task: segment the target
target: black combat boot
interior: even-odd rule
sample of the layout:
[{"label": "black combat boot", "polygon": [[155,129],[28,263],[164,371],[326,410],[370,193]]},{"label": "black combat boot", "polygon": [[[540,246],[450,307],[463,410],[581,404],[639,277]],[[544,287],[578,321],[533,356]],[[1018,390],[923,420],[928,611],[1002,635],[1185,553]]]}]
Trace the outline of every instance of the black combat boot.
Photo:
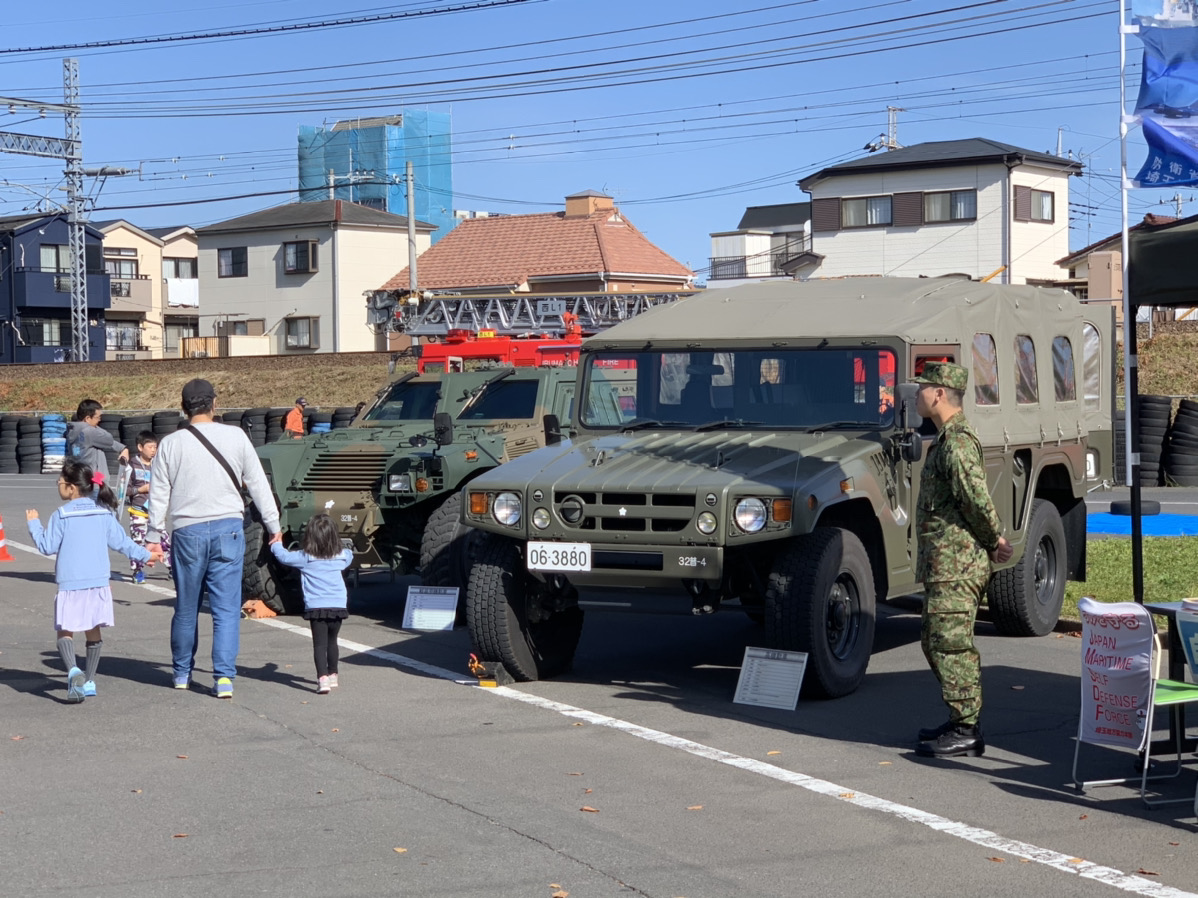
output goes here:
[{"label": "black combat boot", "polygon": [[942,758],[961,757],[978,757],[984,755],[985,745],[980,726],[955,725],[933,741],[921,741],[914,750],[917,755]]},{"label": "black combat boot", "polygon": [[951,730],[955,726],[952,720],[949,720],[939,726],[934,728],[924,728],[919,730],[917,740],[920,742],[933,742],[943,735]]}]

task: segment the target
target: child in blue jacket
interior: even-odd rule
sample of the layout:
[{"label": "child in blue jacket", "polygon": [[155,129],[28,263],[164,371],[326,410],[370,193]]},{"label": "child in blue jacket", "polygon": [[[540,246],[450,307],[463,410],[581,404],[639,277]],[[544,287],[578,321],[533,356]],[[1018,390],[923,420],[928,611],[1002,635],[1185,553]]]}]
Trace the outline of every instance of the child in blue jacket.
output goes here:
[{"label": "child in blue jacket", "polygon": [[338,672],[339,650],[337,640],[342,621],[347,617],[347,589],[341,572],[353,561],[352,550],[342,548],[336,526],[327,514],[320,513],[313,516],[302,534],[300,551],[287,551],[278,541],[270,544],[271,551],[279,563],[300,569],[305,606],[304,618],[309,621],[312,634],[315,665],[318,678],[317,694],[328,694],[332,688],[338,688]]},{"label": "child in blue jacket", "polygon": [[[58,590],[55,601],[55,622],[58,649],[68,673],[68,702],[79,703],[86,697],[96,695],[95,678],[102,647],[101,628],[113,626],[113,604],[110,586],[109,548],[120,552],[132,560],[150,562],[159,558],[131,541],[113,514],[117,504],[113,492],[105,483],[104,474],[79,461],[67,461],[57,484],[60,497],[67,503],[52,514],[44,529],[35,509],[27,509],[26,516],[31,536],[38,549],[45,555],[56,555],[55,574]],[[86,631],[86,674],[76,665],[73,632]]]}]

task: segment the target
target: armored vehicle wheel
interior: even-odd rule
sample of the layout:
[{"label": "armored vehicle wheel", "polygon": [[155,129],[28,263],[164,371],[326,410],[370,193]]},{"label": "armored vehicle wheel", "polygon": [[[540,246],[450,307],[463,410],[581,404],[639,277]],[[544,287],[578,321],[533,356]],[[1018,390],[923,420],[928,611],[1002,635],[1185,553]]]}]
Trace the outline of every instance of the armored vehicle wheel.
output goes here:
[{"label": "armored vehicle wheel", "polygon": [[432,586],[455,587],[465,589],[481,536],[481,532],[461,522],[461,493],[451,496],[432,512],[423,532],[420,554],[420,570],[422,583]]},{"label": "armored vehicle wheel", "polygon": [[304,607],[300,579],[296,570],[279,564],[271,554],[265,529],[253,509],[247,509],[245,519],[245,551],[243,567],[243,599],[257,598],[278,614],[300,614]]},{"label": "armored vehicle wheel", "polygon": [[989,605],[993,621],[1000,634],[1017,636],[1041,636],[1051,631],[1058,621],[1065,593],[1066,579],[1066,547],[1064,530],[1060,516],[1055,506],[1047,500],[1036,499],[1033,505],[1023,557],[1014,567],[995,573],[988,587]]},{"label": "armored vehicle wheel", "polygon": [[764,606],[766,635],[771,647],[809,653],[803,692],[814,697],[833,698],[855,692],[864,677],[872,650],[875,625],[875,581],[867,552],[857,536],[846,529],[826,527],[794,539],[778,556],[771,571]]},{"label": "armored vehicle wheel", "polygon": [[[477,559],[470,574],[466,595],[467,622],[472,643],[481,660],[501,662],[513,677],[521,681],[531,681],[556,675],[570,669],[580,636],[585,613],[576,605],[576,592],[571,588],[567,596],[554,597],[547,586],[527,574],[524,559],[516,542],[504,537],[485,533],[479,542]],[[558,597],[566,601],[565,607],[556,607]]]}]

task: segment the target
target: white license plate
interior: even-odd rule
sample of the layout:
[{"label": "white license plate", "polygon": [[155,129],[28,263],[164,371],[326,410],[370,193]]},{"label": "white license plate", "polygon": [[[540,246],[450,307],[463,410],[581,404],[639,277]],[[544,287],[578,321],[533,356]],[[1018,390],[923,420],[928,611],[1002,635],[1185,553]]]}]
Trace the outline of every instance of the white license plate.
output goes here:
[{"label": "white license plate", "polygon": [[591,570],[591,546],[585,543],[543,542],[528,542],[527,547],[527,566],[530,571],[565,571],[578,572]]}]

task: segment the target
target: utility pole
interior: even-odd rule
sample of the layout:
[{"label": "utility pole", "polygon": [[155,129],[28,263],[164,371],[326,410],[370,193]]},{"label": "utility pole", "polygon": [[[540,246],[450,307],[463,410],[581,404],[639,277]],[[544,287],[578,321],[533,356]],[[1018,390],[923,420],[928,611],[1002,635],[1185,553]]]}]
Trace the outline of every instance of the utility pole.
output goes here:
[{"label": "utility pole", "polygon": [[417,276],[417,257],[415,223],[415,210],[413,164],[411,160],[407,160],[405,168],[405,175],[407,199],[407,227],[409,258],[409,303],[415,303],[418,283]]},{"label": "utility pole", "polygon": [[888,129],[886,147],[888,151],[902,148],[897,139],[898,121],[898,112],[908,111],[903,108],[892,106],[887,106],[888,120]]}]

